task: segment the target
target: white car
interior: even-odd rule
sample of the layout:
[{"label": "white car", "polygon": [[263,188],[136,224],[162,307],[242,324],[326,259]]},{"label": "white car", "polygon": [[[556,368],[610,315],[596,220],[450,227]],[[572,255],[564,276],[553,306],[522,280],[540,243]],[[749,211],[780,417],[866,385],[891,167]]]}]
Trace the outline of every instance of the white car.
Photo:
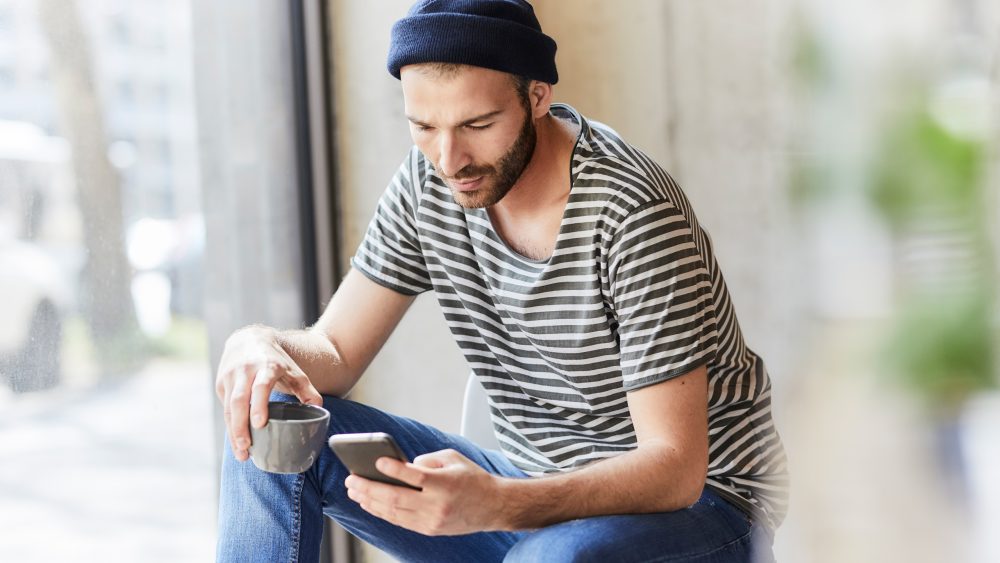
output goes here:
[{"label": "white car", "polygon": [[61,379],[60,357],[62,336],[62,319],[72,299],[72,290],[65,273],[53,258],[32,244],[7,237],[0,237],[0,334],[0,377],[16,392],[34,391],[55,386]]}]

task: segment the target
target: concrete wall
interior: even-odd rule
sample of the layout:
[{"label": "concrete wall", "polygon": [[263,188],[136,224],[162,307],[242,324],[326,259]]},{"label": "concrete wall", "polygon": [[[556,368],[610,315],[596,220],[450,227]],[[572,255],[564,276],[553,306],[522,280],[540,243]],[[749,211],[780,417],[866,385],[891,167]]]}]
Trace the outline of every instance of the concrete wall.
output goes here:
[{"label": "concrete wall", "polygon": [[586,115],[608,124],[663,165],[688,193],[700,221],[711,235],[749,345],[763,355],[775,380],[781,380],[795,369],[796,351],[786,344],[796,332],[795,319],[802,297],[792,274],[796,261],[786,183],[788,100],[787,24],[791,10],[786,0],[770,0],[749,4],[731,0],[707,3],[685,1],[633,0],[627,3],[575,0],[570,11],[565,0],[537,0],[534,4],[543,28],[559,42],[557,58],[561,77],[556,98],[576,106]]}]

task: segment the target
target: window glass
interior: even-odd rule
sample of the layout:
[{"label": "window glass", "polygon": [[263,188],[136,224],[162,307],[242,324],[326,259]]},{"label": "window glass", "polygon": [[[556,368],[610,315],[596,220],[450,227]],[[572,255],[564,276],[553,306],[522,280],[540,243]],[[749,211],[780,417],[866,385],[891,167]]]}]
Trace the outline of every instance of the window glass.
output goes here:
[{"label": "window glass", "polygon": [[207,561],[213,558],[216,502],[216,450],[211,379],[202,307],[205,230],[198,165],[190,2],[117,0],[0,0],[0,304],[0,531],[0,554],[8,561]]}]

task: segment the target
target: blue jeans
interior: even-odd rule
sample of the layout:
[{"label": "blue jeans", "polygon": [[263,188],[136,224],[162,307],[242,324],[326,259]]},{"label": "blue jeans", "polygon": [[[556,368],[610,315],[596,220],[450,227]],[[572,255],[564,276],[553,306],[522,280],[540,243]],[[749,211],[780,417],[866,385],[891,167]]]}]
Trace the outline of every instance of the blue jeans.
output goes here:
[{"label": "blue jeans", "polygon": [[[533,531],[513,532],[483,532],[458,536],[429,537],[396,526],[371,515],[347,497],[344,481],[349,472],[327,448],[308,471],[295,475],[272,474],[257,469],[252,462],[236,462],[227,443],[222,466],[217,561],[318,562],[324,515],[334,519],[352,534],[403,561],[460,562],[516,561],[521,562],[599,561],[603,563],[661,561],[733,562],[753,561],[759,563],[772,561],[770,535],[763,526],[750,522],[742,512],[707,488],[693,507],[667,513],[605,516],[574,520]],[[395,416],[355,402],[324,396],[324,405],[331,413],[330,434],[379,431],[391,434],[410,458],[451,447],[492,473],[515,478],[528,477],[498,452],[484,449],[459,436],[445,433],[411,419]],[[271,400],[296,400],[291,396],[275,393]]]}]

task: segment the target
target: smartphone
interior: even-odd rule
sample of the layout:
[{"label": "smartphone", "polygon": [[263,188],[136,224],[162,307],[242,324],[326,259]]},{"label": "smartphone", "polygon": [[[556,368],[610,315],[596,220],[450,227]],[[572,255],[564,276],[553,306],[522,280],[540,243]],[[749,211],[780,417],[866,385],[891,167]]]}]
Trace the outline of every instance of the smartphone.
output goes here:
[{"label": "smartphone", "polygon": [[406,483],[385,475],[376,469],[375,464],[376,460],[382,457],[390,457],[405,462],[409,461],[391,435],[381,432],[370,433],[336,434],[329,438],[328,445],[349,470],[353,473],[368,479],[418,490],[423,490]]}]

